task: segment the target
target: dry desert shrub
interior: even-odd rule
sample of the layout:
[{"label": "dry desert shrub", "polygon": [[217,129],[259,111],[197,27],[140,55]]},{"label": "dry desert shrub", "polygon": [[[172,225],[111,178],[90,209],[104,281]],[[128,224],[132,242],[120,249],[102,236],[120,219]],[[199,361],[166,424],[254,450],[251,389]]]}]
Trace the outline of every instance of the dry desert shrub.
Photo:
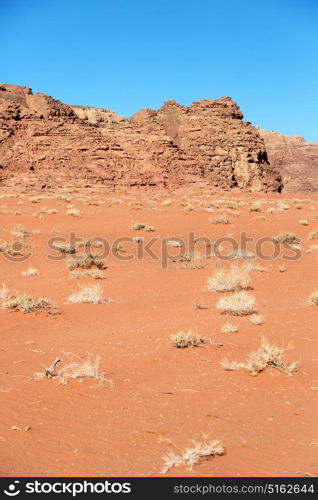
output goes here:
[{"label": "dry desert shrub", "polygon": [[[104,374],[99,371],[101,358],[97,355],[94,357],[89,353],[86,360],[80,357],[73,354],[71,356],[71,361],[67,364],[59,371],[59,377],[66,379],[75,379],[88,378],[100,380],[104,380]],[[67,355],[70,356],[70,354]]]},{"label": "dry desert shrub", "polygon": [[221,298],[219,300],[216,305],[216,308],[222,310],[226,313],[232,315],[238,316],[249,315],[255,312],[255,297],[251,295],[245,291],[239,291]]},{"label": "dry desert shrub", "polygon": [[251,315],[250,322],[255,325],[260,325],[264,323],[264,317],[262,315],[256,314],[252,316]]},{"label": "dry desert shrub", "polygon": [[227,323],[223,325],[221,329],[221,333],[225,334],[228,333],[234,333],[238,332],[238,326],[236,325],[234,325],[229,322],[227,322]]},{"label": "dry desert shrub", "polygon": [[72,353],[64,353],[70,360],[63,368],[58,371],[57,368],[63,361],[58,357],[50,367],[42,365],[43,369],[41,372],[36,372],[31,376],[31,380],[52,379],[58,380],[59,385],[67,385],[69,379],[77,379],[82,380],[87,378],[91,379],[95,379],[99,381],[99,385],[102,385],[107,382],[112,385],[112,382],[104,377],[104,374],[99,370],[100,364],[100,355],[93,356],[88,352],[87,359],[77,356]]},{"label": "dry desert shrub", "polygon": [[44,298],[34,299],[31,295],[27,294],[21,294],[13,298],[8,300],[1,305],[5,309],[11,309],[20,311],[24,313],[30,313],[34,311],[42,310],[51,313],[54,311],[54,307],[50,299]]},{"label": "dry desert shrub", "polygon": [[227,370],[236,370],[244,367],[251,375],[255,376],[267,369],[274,368],[290,376],[294,374],[298,370],[299,362],[286,363],[283,358],[284,354],[287,349],[281,348],[274,344],[270,344],[268,340],[263,336],[262,344],[259,348],[248,355],[246,362],[242,363],[232,362],[226,359],[222,360],[221,365]]},{"label": "dry desert shrub", "polygon": [[104,279],[103,273],[99,270],[88,270],[84,271],[74,271],[70,273],[70,276],[73,278],[78,279],[82,278],[87,277],[94,279]]},{"label": "dry desert shrub", "polygon": [[103,290],[99,284],[91,284],[90,286],[86,286],[80,285],[80,290],[76,293],[73,294],[68,297],[67,302],[75,304],[87,303],[91,303],[95,304],[104,303],[108,302],[109,300],[102,297]]},{"label": "dry desert shrub", "polygon": [[234,249],[232,253],[229,257],[233,259],[251,260],[252,259],[255,257],[255,254],[244,249],[238,248],[240,249]]},{"label": "dry desert shrub", "polygon": [[309,223],[308,220],[302,219],[303,220],[299,220],[299,224],[301,225],[308,226]]},{"label": "dry desert shrub", "polygon": [[106,268],[105,261],[100,257],[96,255],[89,253],[89,254],[76,257],[69,260],[68,260],[66,264],[69,269],[72,270],[79,268],[88,269],[92,267],[96,266],[97,268],[102,270]]},{"label": "dry desert shrub", "polygon": [[27,270],[22,272],[22,275],[25,276],[33,276],[38,275],[40,274],[38,270],[34,268],[30,267]]},{"label": "dry desert shrub", "polygon": [[310,306],[318,306],[318,290],[316,290],[312,292],[311,293],[307,299],[305,303]]},{"label": "dry desert shrub", "polygon": [[186,331],[188,332],[181,331],[175,334],[170,335],[171,342],[174,347],[179,348],[185,348],[191,346],[195,347],[203,343],[205,341],[204,340],[191,330]]},{"label": "dry desert shrub", "polygon": [[172,240],[168,240],[166,243],[167,246],[171,246],[172,247],[177,248],[182,246],[182,243],[180,241],[171,239]]},{"label": "dry desert shrub", "polygon": [[67,210],[66,215],[67,215],[75,217],[79,217],[80,215],[80,211],[77,209],[71,208]]},{"label": "dry desert shrub", "polygon": [[62,253],[68,254],[72,254],[76,253],[76,246],[70,243],[56,242],[52,245],[54,249]]},{"label": "dry desert shrub", "polygon": [[289,232],[285,232],[280,234],[279,234],[272,238],[275,243],[299,243],[300,241],[300,239],[293,233]]},{"label": "dry desert shrub", "polygon": [[10,292],[7,286],[3,283],[2,282],[2,286],[0,290],[0,300],[5,300],[10,298]]},{"label": "dry desert shrub", "polygon": [[309,240],[310,239],[314,239],[318,238],[318,229],[316,229],[308,235]]},{"label": "dry desert shrub", "polygon": [[210,222],[213,224],[230,224],[231,222],[230,218],[225,215],[219,215],[215,217],[210,219]]},{"label": "dry desert shrub", "polygon": [[208,278],[207,289],[209,291],[217,291],[221,292],[232,291],[236,291],[246,289],[248,289],[251,281],[248,269],[245,267],[232,266],[228,269],[223,267],[216,270],[213,276]]},{"label": "dry desert shrub", "polygon": [[11,235],[21,239],[25,238],[27,234],[30,234],[30,231],[24,226],[20,224],[17,224],[10,233]]},{"label": "dry desert shrub", "polygon": [[179,269],[183,270],[188,269],[193,269],[191,270],[198,269],[204,269],[205,267],[205,265],[201,262],[197,263],[193,262],[186,262],[186,263],[181,265],[176,268]]},{"label": "dry desert shrub", "polygon": [[187,465],[189,470],[192,470],[194,464],[198,463],[201,458],[208,457],[220,456],[225,454],[225,450],[218,440],[213,441],[209,441],[203,442],[191,441],[191,445],[187,448],[182,449],[179,454],[177,454],[171,450],[162,457],[164,464],[161,471],[164,475],[172,468],[182,465]]},{"label": "dry desert shrub", "polygon": [[77,246],[80,248],[83,247],[88,248],[92,247],[97,248],[103,248],[105,243],[99,239],[97,238],[89,238],[89,239],[81,241]]},{"label": "dry desert shrub", "polygon": [[131,227],[131,229],[136,230],[138,231],[143,229],[148,232],[152,232],[155,231],[154,227],[150,225],[145,223],[141,223],[137,222],[138,223],[134,223]]}]

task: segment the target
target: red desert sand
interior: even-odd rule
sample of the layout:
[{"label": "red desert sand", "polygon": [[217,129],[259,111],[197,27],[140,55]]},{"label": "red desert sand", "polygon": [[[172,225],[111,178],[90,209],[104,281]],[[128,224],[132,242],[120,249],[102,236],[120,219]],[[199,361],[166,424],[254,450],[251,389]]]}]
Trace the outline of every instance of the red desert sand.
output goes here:
[{"label": "red desert sand", "polygon": [[[303,476],[317,476],[317,417],[317,326],[318,310],[313,293],[317,288],[318,224],[317,195],[302,195],[178,192],[111,193],[101,190],[69,190],[34,192],[6,188],[1,191],[1,243],[0,266],[1,273],[0,388],[1,398],[0,471],[3,476]],[[241,291],[212,291],[207,282],[218,270],[233,266],[249,271],[249,285],[242,291],[255,298],[254,314],[232,315],[216,306],[221,299]],[[252,375],[247,368],[248,357],[261,346],[264,339],[283,349],[281,361],[296,368],[287,374],[272,361]],[[176,242],[187,241],[189,233],[215,241],[227,237],[220,245],[218,258],[213,255],[213,245],[207,249],[203,243],[196,245],[193,253],[179,247]],[[116,246],[105,258],[98,244],[90,248],[70,244],[70,232],[84,242],[92,238],[103,238]],[[186,348],[177,348],[170,337],[182,332],[198,339]],[[232,241],[240,242],[242,232],[252,239],[245,252],[230,247]],[[190,448],[197,448],[199,454],[193,464],[181,459]],[[266,238],[262,251],[270,257],[266,260],[255,247],[260,238]],[[275,243],[271,239],[287,232],[287,243]],[[164,238],[171,240],[162,256],[160,247]],[[216,454],[208,452],[204,446],[215,442]],[[157,237],[151,248],[153,255],[144,246]]]}]

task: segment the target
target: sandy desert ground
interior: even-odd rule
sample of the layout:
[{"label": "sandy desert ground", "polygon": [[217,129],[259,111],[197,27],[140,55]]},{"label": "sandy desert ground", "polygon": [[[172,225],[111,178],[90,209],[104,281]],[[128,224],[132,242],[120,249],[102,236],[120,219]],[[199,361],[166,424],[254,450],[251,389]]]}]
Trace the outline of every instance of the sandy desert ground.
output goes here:
[{"label": "sandy desert ground", "polygon": [[[0,194],[1,228],[0,281],[1,310],[0,351],[1,360],[0,379],[0,474],[11,476],[318,476],[317,396],[318,392],[317,305],[308,305],[308,298],[317,288],[318,222],[318,195],[266,195],[188,192],[184,193],[112,193],[83,190],[36,192],[3,189]],[[98,265],[106,268],[78,278],[71,274],[69,267],[85,250],[78,244],[71,255],[48,247],[56,237],[70,243],[70,232],[83,240],[103,238],[116,247]],[[215,307],[221,298],[231,297],[237,292],[208,290],[208,280],[224,268],[243,275],[247,281],[245,293],[255,298],[252,314],[232,316]],[[261,346],[263,338],[285,350],[276,367],[272,359],[259,374],[250,373],[247,356]],[[187,241],[189,233],[215,241],[227,237],[219,248],[219,256],[215,258],[213,248],[197,243],[193,256],[187,247],[182,257],[173,240]],[[221,455],[195,457],[199,460],[191,467],[185,460],[213,442],[217,441]],[[197,346],[175,348],[170,336],[189,331]],[[241,232],[252,238],[247,251],[230,255],[230,241],[240,242]],[[81,287],[91,288],[90,297],[103,303],[79,303]],[[280,254],[268,259],[261,258],[254,245],[265,237],[264,252]],[[290,245],[273,244],[271,238],[289,232]],[[155,256],[138,254],[144,246],[157,237],[152,247]],[[135,223],[149,224],[153,230],[131,229]],[[227,322],[238,328],[236,332],[220,332]],[[56,308],[51,310],[48,302],[34,302],[41,297],[50,299]],[[246,364],[232,371],[230,361]],[[37,311],[25,312],[18,310],[26,304]],[[171,240],[163,254],[161,250],[164,238]],[[54,369],[46,371],[57,358],[62,360]],[[104,249],[93,246],[91,253],[99,255]],[[80,267],[73,272],[84,273],[88,270]],[[34,298],[21,298],[21,294],[29,294]],[[129,238],[119,245],[118,238]]]}]

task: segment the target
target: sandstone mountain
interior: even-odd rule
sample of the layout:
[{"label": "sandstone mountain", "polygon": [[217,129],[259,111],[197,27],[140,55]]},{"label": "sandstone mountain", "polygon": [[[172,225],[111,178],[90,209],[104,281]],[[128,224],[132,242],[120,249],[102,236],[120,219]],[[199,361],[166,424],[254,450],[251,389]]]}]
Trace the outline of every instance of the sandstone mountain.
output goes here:
[{"label": "sandstone mountain", "polygon": [[285,136],[277,132],[261,130],[259,131],[265,142],[266,148],[271,166],[275,169],[279,171],[282,177],[284,188],[284,192],[314,192],[318,190],[318,142],[314,143],[306,142],[302,136]]},{"label": "sandstone mountain", "polygon": [[237,104],[227,97],[214,100],[195,101],[190,107],[181,106],[174,101],[168,101],[158,110],[143,109],[129,119],[119,116],[112,111],[81,106],[69,106],[42,93],[33,94],[30,88],[3,84],[0,87],[0,184],[5,185],[56,187],[66,185],[92,186],[96,184],[103,184],[113,189],[134,186],[154,186],[175,188],[189,185],[212,189],[240,189],[250,191],[282,191],[282,182],[279,173],[269,165],[264,141],[258,130],[249,123],[242,120],[243,116]]}]

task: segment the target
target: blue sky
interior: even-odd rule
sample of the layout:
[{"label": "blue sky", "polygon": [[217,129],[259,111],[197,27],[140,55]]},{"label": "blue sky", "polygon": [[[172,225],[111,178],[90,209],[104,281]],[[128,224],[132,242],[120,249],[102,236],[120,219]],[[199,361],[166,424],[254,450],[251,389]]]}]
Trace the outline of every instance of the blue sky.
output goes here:
[{"label": "blue sky", "polygon": [[1,49],[0,82],[31,86],[35,92],[41,91],[70,104],[80,104],[111,109],[124,116],[129,116],[144,107],[159,108],[165,100],[174,99],[181,104],[188,105],[195,100],[231,96],[240,106],[247,120],[266,129],[277,130],[283,133],[304,135],[307,140],[318,141],[318,0],[157,0],[153,1],[135,0],[1,0],[0,5]]}]

